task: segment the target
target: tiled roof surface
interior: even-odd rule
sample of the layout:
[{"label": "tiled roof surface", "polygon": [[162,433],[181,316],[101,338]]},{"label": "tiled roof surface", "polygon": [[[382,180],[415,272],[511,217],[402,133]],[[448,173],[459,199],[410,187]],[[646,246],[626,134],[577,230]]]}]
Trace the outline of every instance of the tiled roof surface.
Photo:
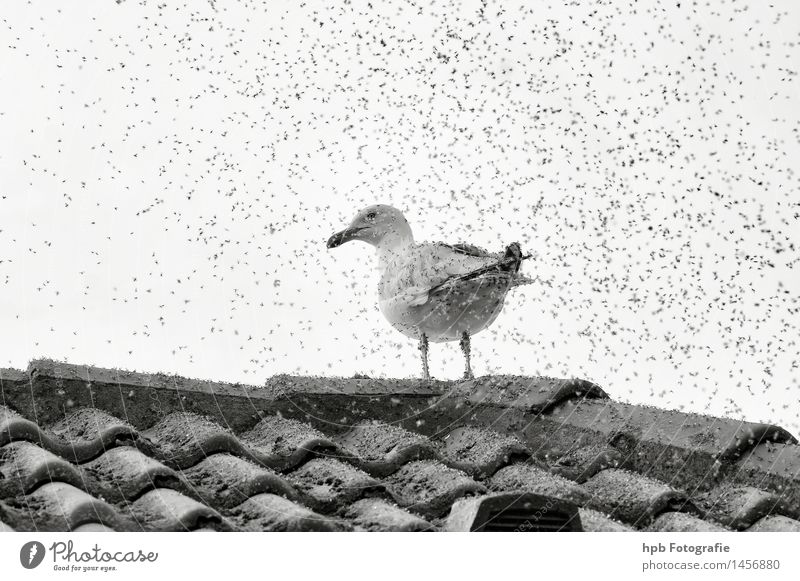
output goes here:
[{"label": "tiled roof surface", "polygon": [[0,369],[0,530],[217,530],[434,531],[438,530],[739,531],[800,531],[800,447],[794,437],[778,427],[619,403],[589,381],[503,376],[454,383],[275,376],[262,387],[234,385],[44,361],[33,361],[26,372]]}]

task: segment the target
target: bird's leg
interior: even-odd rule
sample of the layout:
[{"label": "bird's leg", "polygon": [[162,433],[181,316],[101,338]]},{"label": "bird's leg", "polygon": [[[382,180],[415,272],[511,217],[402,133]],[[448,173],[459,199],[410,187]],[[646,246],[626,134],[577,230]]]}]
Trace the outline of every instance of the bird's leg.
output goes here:
[{"label": "bird's leg", "polygon": [[471,369],[470,354],[470,350],[471,346],[470,341],[470,336],[468,332],[464,331],[461,338],[460,343],[461,348],[465,358],[465,368],[464,379],[473,379],[474,377],[473,373]]},{"label": "bird's leg", "polygon": [[419,348],[421,352],[422,361],[423,369],[423,376],[425,381],[430,381],[430,377],[428,363],[428,338],[424,333],[420,333],[420,339]]}]

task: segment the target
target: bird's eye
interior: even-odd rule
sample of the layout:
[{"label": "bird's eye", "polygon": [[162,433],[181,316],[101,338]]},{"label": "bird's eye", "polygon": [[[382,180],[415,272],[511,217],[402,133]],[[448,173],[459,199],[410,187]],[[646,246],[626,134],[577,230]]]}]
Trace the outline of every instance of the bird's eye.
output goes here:
[{"label": "bird's eye", "polygon": [[377,216],[377,213],[375,212],[371,212],[366,215],[366,219],[370,221],[374,221]]}]

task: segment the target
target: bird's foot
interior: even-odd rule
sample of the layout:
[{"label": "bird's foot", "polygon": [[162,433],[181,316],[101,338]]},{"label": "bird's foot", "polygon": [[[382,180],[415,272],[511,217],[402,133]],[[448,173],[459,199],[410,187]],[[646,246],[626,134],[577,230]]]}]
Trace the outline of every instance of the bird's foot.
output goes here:
[{"label": "bird's foot", "polygon": [[472,371],[465,371],[465,372],[462,379],[465,380],[471,380],[475,378],[474,373],[473,375]]}]

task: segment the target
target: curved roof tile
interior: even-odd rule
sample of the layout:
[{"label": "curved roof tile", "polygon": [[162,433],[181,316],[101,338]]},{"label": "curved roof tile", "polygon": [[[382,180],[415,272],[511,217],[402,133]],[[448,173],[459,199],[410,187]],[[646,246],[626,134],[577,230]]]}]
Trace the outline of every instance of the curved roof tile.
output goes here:
[{"label": "curved roof tile", "polygon": [[591,500],[591,494],[580,485],[570,480],[541,468],[532,463],[517,463],[506,467],[497,472],[489,481],[489,485],[494,491],[513,490],[521,490],[572,502],[580,506],[586,505]]},{"label": "curved roof tile", "polygon": [[67,483],[61,482],[49,482],[39,487],[33,492],[22,497],[16,497],[11,501],[6,501],[7,506],[16,509],[15,529],[22,530],[69,531],[87,523],[100,523],[116,530],[133,530],[130,521],[122,515],[111,505]]},{"label": "curved roof tile", "polygon": [[241,435],[241,441],[251,452],[253,457],[266,466],[279,470],[285,470],[298,465],[311,455],[316,453],[340,456],[335,443],[319,431],[306,423],[276,415],[264,417],[250,430]]},{"label": "curved roof tile", "polygon": [[308,531],[341,531],[350,529],[351,525],[345,520],[320,515],[309,509],[280,496],[269,494],[260,494],[250,498],[230,511],[231,517],[240,530],[251,531],[276,531],[285,532]]},{"label": "curved roof tile", "polygon": [[347,519],[351,520],[356,530],[375,531],[413,532],[436,530],[432,524],[420,517],[400,508],[392,503],[380,498],[367,498],[355,502],[345,510],[344,515]]},{"label": "curved roof tile", "polygon": [[193,494],[207,504],[218,509],[233,507],[245,501],[250,497],[262,493],[272,493],[292,499],[297,498],[297,491],[286,479],[269,469],[242,458],[226,453],[217,453],[207,457],[192,467],[183,471],[182,475],[186,480]]},{"label": "curved roof tile", "polygon": [[461,471],[448,467],[438,461],[415,461],[407,464],[386,480],[389,489],[394,498],[400,506],[417,513],[431,518],[440,516],[448,510],[455,500],[467,495],[487,492],[486,488]]},{"label": "curved roof tile", "polygon": [[136,448],[124,446],[112,449],[82,466],[85,475],[89,477],[89,490],[111,502],[118,503],[135,500],[146,492],[155,488],[170,488],[185,491],[186,487],[180,474],[157,460],[148,456]]},{"label": "curved roof tile", "polygon": [[28,493],[43,483],[53,481],[66,482],[78,488],[84,488],[82,476],[79,469],[72,464],[35,444],[25,441],[19,441],[8,444],[0,449],[0,498],[19,495]]},{"label": "curved roof tile", "polygon": [[160,488],[149,491],[130,505],[129,509],[133,518],[146,530],[169,531],[185,531],[208,527],[218,530],[230,530],[231,526],[217,511],[205,505],[174,490]]},{"label": "curved roof tile", "polygon": [[438,458],[436,445],[423,435],[411,432],[401,427],[380,422],[361,422],[339,438],[338,442],[345,451],[353,456],[354,462],[369,473],[380,476],[385,476],[397,470],[404,464],[413,460]]},{"label": "curved roof tile", "polygon": [[800,521],[783,516],[777,515],[769,515],[760,519],[747,530],[750,532],[800,532]]},{"label": "curved roof tile", "polygon": [[168,466],[179,469],[188,468],[207,456],[219,452],[227,452],[249,457],[249,452],[233,434],[209,418],[189,412],[174,412],[161,419],[156,425],[142,433],[152,447],[154,454]]},{"label": "curved roof tile", "polygon": [[512,462],[531,457],[531,453],[515,435],[501,434],[493,430],[481,427],[471,426],[464,426],[455,429],[443,438],[442,458],[444,462],[477,478],[484,478],[490,476],[502,467]]},{"label": "curved roof tile", "polygon": [[347,463],[331,458],[313,458],[286,476],[304,498],[306,504],[318,512],[329,513],[337,510],[344,506],[364,497],[385,494],[386,490],[384,484],[357,468]]},{"label": "curved roof tile", "polygon": [[685,510],[696,512],[686,494],[663,483],[639,474],[619,469],[608,469],[598,473],[583,484],[584,489],[591,495],[587,505],[637,527],[647,526],[661,512]]},{"label": "curved roof tile", "polygon": [[646,530],[660,532],[725,532],[727,529],[719,525],[702,519],[694,515],[681,512],[673,512],[671,511],[662,513],[656,517]]}]

